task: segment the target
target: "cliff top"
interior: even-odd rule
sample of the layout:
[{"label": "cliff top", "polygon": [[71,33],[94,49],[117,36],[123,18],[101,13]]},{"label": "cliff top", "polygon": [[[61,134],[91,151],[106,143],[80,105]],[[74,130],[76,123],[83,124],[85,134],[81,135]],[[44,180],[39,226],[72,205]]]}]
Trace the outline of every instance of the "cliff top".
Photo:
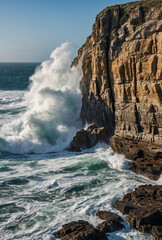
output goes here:
[{"label": "cliff top", "polygon": [[[156,8],[160,9],[161,7],[162,9],[162,0],[143,0],[141,1],[137,1],[131,2],[124,4],[120,4],[112,6],[109,6],[102,10],[96,17],[96,19],[100,18],[104,15],[107,10],[117,8],[117,7],[130,8],[134,6],[135,7],[142,6],[144,7],[146,11],[153,7]],[[162,11],[161,13],[161,18],[162,16]]]}]

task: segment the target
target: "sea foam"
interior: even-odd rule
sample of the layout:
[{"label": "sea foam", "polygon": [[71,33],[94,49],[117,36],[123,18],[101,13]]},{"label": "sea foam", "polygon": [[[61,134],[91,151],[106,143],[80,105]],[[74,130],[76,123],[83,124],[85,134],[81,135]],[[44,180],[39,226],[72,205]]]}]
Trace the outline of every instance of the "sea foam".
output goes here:
[{"label": "sea foam", "polygon": [[50,60],[43,62],[35,71],[34,75],[30,77],[31,83],[29,90],[25,95],[25,99],[27,108],[26,112],[20,118],[13,121],[2,126],[0,146],[0,150],[15,153],[32,153],[30,152],[38,153],[58,151],[62,150],[68,147],[71,140],[75,133],[81,126],[80,117],[81,99],[81,95],[79,87],[79,83],[82,76],[81,63],[76,66],[71,67],[73,47],[74,48],[73,44],[67,42],[54,50],[50,57]]}]

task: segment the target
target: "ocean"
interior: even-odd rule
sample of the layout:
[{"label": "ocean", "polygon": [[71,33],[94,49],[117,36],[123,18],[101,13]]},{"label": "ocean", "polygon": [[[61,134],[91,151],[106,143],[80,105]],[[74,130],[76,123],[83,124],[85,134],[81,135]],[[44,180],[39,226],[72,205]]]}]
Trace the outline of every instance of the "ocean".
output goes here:
[{"label": "ocean", "polygon": [[[115,212],[121,215],[113,206],[113,202],[117,199],[121,199],[126,193],[133,190],[138,186],[144,184],[158,184],[158,181],[153,181],[130,171],[128,165],[129,161],[124,156],[113,153],[109,145],[101,143],[90,149],[84,150],[79,153],[74,153],[67,150],[70,142],[75,134],[82,126],[79,116],[81,105],[81,94],[79,88],[79,82],[82,76],[81,63],[76,67],[70,68],[72,57],[71,53],[73,46],[68,43],[64,43],[52,53],[50,59],[42,63],[0,63],[0,239],[11,240],[15,239],[28,240],[44,240],[55,239],[53,232],[61,227],[61,225],[70,221],[82,219],[87,220],[95,226],[101,222],[94,214],[99,210],[106,210]],[[152,239],[150,236],[144,235],[131,228],[125,221],[125,228],[121,231],[109,234],[109,239],[122,240],[146,240]]]}]

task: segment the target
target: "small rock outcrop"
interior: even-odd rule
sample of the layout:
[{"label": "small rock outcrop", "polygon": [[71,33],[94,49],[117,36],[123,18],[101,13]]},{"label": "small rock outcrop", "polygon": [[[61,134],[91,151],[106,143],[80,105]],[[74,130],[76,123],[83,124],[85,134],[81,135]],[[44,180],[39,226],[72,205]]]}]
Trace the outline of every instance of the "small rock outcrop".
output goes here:
[{"label": "small rock outcrop", "polygon": [[142,232],[147,233],[151,233],[155,239],[159,240],[162,239],[162,186],[154,185],[156,186],[149,185],[145,185],[137,188],[136,188],[134,192],[129,193],[125,195],[121,201],[117,200],[114,202],[114,206],[120,211],[124,214],[128,214],[128,216],[126,216],[126,219],[132,227],[137,229]]},{"label": "small rock outcrop", "polygon": [[100,224],[95,227],[87,222],[83,220],[75,221],[70,222],[62,226],[63,227],[59,230],[54,232],[55,237],[60,239],[63,240],[106,240],[108,239],[106,235],[106,233],[108,233],[122,229],[124,227],[122,223],[123,221],[121,217],[114,213],[105,211],[98,211],[96,214],[100,219],[105,220],[107,220]]},{"label": "small rock outcrop", "polygon": [[129,166],[132,171],[138,174],[141,174],[153,180],[158,180],[160,176],[162,173],[162,149],[158,146],[157,145],[141,141],[135,139],[119,137],[115,136],[114,135],[111,139],[111,146],[114,152],[117,152],[121,154],[124,153],[127,158],[134,161],[129,163]]},{"label": "small rock outcrop", "polygon": [[122,224],[123,220],[121,217],[114,213],[106,211],[99,211],[95,214],[101,219],[104,220],[107,220],[101,223],[96,226],[96,229],[100,230],[106,233],[108,233],[120,230],[125,226]]},{"label": "small rock outcrop", "polygon": [[80,221],[74,221],[66,224],[62,226],[61,230],[54,232],[54,236],[55,234],[56,238],[60,238],[62,240],[99,240],[107,240],[107,238],[104,232],[101,231],[94,228],[93,225],[89,224],[88,222],[83,220],[78,220]]},{"label": "small rock outcrop", "polygon": [[108,134],[105,128],[103,127],[96,127],[96,125],[94,124],[85,129],[82,129],[76,133],[76,135],[73,139],[70,145],[70,150],[73,151],[79,152],[82,149],[90,148],[94,146],[99,142],[108,142]]}]

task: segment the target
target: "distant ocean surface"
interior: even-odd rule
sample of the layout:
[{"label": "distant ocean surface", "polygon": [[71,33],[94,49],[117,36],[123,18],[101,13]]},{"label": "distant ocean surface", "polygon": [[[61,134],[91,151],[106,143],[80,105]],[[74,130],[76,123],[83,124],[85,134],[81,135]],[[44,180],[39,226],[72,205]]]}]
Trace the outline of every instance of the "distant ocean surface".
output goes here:
[{"label": "distant ocean surface", "polygon": [[[101,210],[109,210],[120,214],[113,206],[114,201],[123,197],[126,192],[131,191],[136,187],[143,184],[156,184],[158,183],[135,174],[128,169],[128,160],[123,156],[114,153],[108,145],[104,144],[99,144],[95,147],[91,149],[77,153],[68,152],[66,149],[75,133],[81,126],[79,115],[81,103],[81,95],[79,91],[79,82],[81,75],[81,67],[70,69],[71,58],[70,56],[71,46],[66,43],[53,52],[49,61],[44,62],[40,67],[38,63],[0,63],[0,239],[7,240],[13,240],[17,239],[24,240],[44,240],[55,239],[52,233],[63,224],[70,221],[82,219],[87,220],[96,226],[100,221],[95,215],[96,211]],[[109,235],[109,239],[120,240],[142,240],[151,239],[151,237],[142,234],[133,229],[125,222],[125,228],[120,232],[115,232]]]},{"label": "distant ocean surface", "polygon": [[6,91],[27,90],[28,87],[30,82],[29,78],[34,72],[37,66],[41,64],[39,63],[0,63],[0,90],[2,91]]}]

